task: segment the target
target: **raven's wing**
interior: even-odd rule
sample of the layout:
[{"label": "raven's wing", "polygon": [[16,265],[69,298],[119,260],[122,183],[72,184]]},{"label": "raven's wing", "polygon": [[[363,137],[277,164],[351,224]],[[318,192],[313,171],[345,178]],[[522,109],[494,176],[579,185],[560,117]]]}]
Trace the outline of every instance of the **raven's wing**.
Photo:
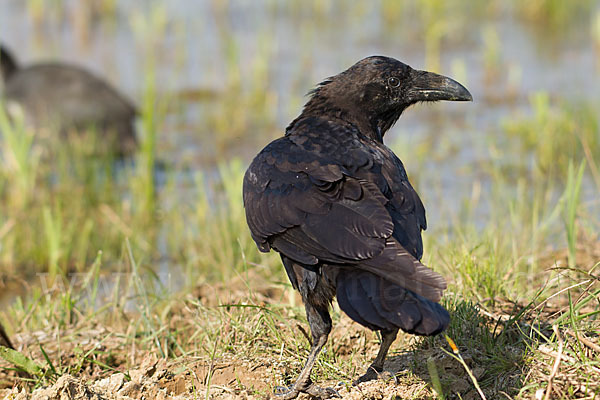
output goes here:
[{"label": "raven's wing", "polygon": [[[408,237],[407,243],[420,243],[420,229],[412,187],[387,181],[393,179],[393,166],[382,167],[386,158],[355,149],[351,146],[339,147],[336,156],[320,157],[318,152],[310,151],[294,142],[287,136],[271,143],[253,161],[244,178],[244,201],[247,219],[253,238],[262,252],[273,248],[295,261],[308,266],[320,263],[351,265],[378,275],[434,301],[439,301],[446,284],[442,277],[419,262],[416,253],[412,254],[403,247],[402,240]],[[403,186],[406,193],[396,192]],[[415,227],[406,227],[411,222]]]},{"label": "raven's wing", "polygon": [[[390,201],[386,206],[394,223],[394,231],[393,236],[408,252],[420,261],[423,253],[423,246],[421,232],[427,228],[425,209],[421,200],[409,181],[402,163],[391,150],[383,151],[383,152],[384,160],[381,171],[384,178],[385,185],[389,186],[389,194],[386,194]],[[374,174],[370,170],[369,175]],[[387,189],[384,185],[383,190]]]}]

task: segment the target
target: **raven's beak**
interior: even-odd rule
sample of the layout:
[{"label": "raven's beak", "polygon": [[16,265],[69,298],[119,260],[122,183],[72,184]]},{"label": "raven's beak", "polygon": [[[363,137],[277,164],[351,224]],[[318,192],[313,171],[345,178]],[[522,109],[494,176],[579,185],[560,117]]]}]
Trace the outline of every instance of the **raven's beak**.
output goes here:
[{"label": "raven's beak", "polygon": [[411,87],[408,91],[408,97],[411,102],[426,101],[437,101],[441,100],[454,101],[472,101],[472,96],[468,90],[462,85],[454,80],[444,76],[430,72],[414,70],[413,73],[414,78]]}]

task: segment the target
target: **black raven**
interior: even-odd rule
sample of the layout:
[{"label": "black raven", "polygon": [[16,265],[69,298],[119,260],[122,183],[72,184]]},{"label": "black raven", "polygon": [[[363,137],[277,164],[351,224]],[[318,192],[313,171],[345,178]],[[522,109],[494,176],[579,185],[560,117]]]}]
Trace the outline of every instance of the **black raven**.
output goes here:
[{"label": "black raven", "polygon": [[301,293],[312,335],[312,347],[305,365],[294,385],[279,393],[284,399],[292,399],[302,392],[321,398],[331,397],[335,391],[318,387],[311,382],[310,374],[317,356],[326,342],[332,324],[329,312],[330,304],[335,296],[340,307],[350,318],[364,326],[381,332],[383,339],[379,353],[365,374],[357,382],[375,379],[383,367],[384,359],[399,329],[418,335],[435,335],[444,330],[449,322],[449,313],[438,303],[446,286],[445,278],[420,263],[423,250],[421,233],[426,227],[425,208],[409,181],[403,164],[383,142],[384,135],[407,107],[418,102],[443,100],[471,101],[471,94],[461,84],[444,76],[414,69],[392,58],[373,55],[358,62],[345,71],[324,81],[313,91],[301,114],[287,127],[285,136],[270,143],[255,158],[244,176],[243,193],[247,221],[253,238],[261,252],[278,251],[293,287]]},{"label": "black raven", "polygon": [[77,66],[61,63],[41,63],[21,68],[8,49],[0,45],[0,76],[4,84],[4,97],[7,103],[15,102],[22,107],[27,121],[37,128],[56,128],[60,131],[96,129],[104,135],[97,145],[105,146],[106,150],[122,156],[130,155],[137,147],[134,123],[137,112],[133,104],[108,83],[84,69]]}]

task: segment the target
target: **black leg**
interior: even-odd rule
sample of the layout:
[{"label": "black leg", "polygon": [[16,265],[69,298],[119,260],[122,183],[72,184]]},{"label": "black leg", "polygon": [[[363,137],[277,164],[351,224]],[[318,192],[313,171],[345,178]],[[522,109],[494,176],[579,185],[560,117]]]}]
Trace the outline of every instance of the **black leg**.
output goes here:
[{"label": "black leg", "polygon": [[383,370],[384,362],[388,352],[391,345],[397,337],[398,330],[393,330],[391,331],[381,331],[382,337],[382,342],[378,353],[375,359],[365,374],[357,379],[354,383],[355,385],[364,382],[378,378],[380,374]]},{"label": "black leg", "polygon": [[316,307],[305,301],[307,317],[310,326],[313,341],[311,349],[305,364],[296,381],[290,388],[281,388],[276,391],[277,396],[281,399],[287,400],[296,398],[300,392],[307,393],[316,398],[325,399],[333,397],[340,397],[338,393],[334,389],[328,388],[321,388],[312,383],[310,376],[312,370],[315,362],[321,350],[327,341],[328,336],[331,330],[332,324],[327,308]]}]

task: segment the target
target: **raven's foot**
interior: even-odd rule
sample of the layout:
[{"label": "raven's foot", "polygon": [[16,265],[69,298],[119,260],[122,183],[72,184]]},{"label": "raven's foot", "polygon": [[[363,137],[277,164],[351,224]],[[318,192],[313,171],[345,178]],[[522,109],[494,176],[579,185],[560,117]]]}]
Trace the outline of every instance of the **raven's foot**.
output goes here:
[{"label": "raven's foot", "polygon": [[342,397],[337,390],[330,387],[323,388],[315,385],[316,384],[312,384],[307,388],[306,387],[305,392],[312,396],[318,399],[340,398]]},{"label": "raven's foot", "polygon": [[377,379],[387,380],[391,378],[396,379],[394,375],[387,371],[379,370],[372,366],[368,368],[365,374],[360,377],[353,382],[355,386],[361,383]]},{"label": "raven's foot", "polygon": [[294,384],[290,386],[286,387],[287,386],[276,386],[274,392],[274,394],[278,400],[280,399],[283,400],[289,400],[294,399],[299,395],[300,391],[300,390],[296,389]]},{"label": "raven's foot", "polygon": [[278,400],[289,400],[294,399],[301,393],[306,393],[315,398],[320,399],[341,398],[341,395],[335,389],[331,388],[322,388],[317,386],[313,383],[311,383],[303,388],[298,388],[294,385],[286,387],[279,386],[275,388],[275,393],[274,393]]}]

